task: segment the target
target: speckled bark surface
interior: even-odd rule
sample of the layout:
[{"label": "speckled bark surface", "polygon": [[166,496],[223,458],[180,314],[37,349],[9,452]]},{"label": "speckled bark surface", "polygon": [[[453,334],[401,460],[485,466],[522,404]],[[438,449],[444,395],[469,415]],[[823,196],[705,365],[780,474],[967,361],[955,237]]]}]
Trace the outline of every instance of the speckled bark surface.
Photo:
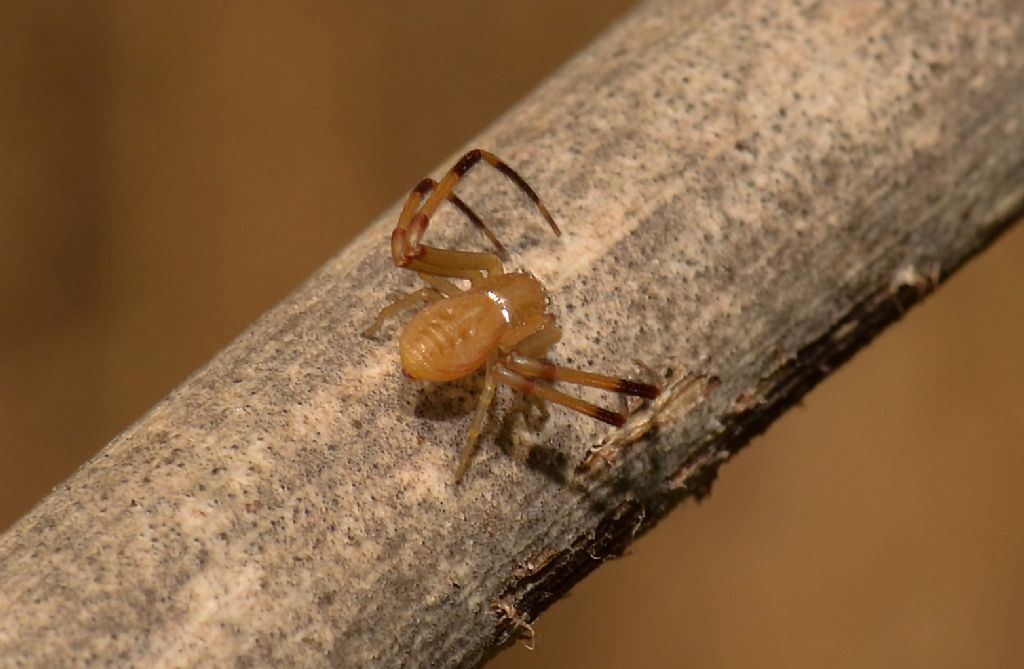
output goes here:
[{"label": "speckled bark surface", "polygon": [[[504,391],[478,457],[461,486],[449,483],[480,379],[426,389],[399,374],[394,322],[374,341],[359,336],[381,305],[416,281],[390,267],[386,244],[396,211],[390,211],[353,244],[79,471],[0,539],[0,666],[180,666],[427,667],[472,665],[688,492],[700,492],[715,467],[803,391],[994,236],[1022,209],[1024,187],[1024,6],[1015,0],[826,3],[748,1],[647,3],[474,142],[507,159],[536,187],[565,231],[561,240],[548,235],[535,212],[497,175],[478,169],[459,191],[491,221],[519,264],[545,281],[566,334],[555,358],[597,372],[642,375],[635,357],[663,377],[668,392],[617,435],[605,426],[553,407],[546,421]],[[595,444],[626,441],[636,441],[594,479],[573,483],[572,469]],[[449,212],[428,233],[440,246],[477,247],[480,240]],[[696,404],[679,390],[688,371],[715,375],[720,381]],[[509,457],[533,446],[528,464]]]}]

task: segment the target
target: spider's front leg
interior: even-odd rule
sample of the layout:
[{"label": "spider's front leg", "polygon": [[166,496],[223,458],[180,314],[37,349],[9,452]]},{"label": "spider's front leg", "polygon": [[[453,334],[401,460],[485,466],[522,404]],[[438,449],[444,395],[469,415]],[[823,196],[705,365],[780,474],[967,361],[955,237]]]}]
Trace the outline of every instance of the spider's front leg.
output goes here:
[{"label": "spider's front leg", "polygon": [[[409,268],[427,274],[477,280],[485,273],[489,275],[502,273],[501,261],[508,257],[504,248],[483,222],[453,191],[458,182],[476,165],[482,161],[494,167],[525,193],[538,208],[557,236],[560,232],[551,215],[536,193],[515,170],[491,153],[480,149],[473,149],[464,155],[438,183],[428,178],[422,180],[408,197],[392,235],[391,244],[392,257],[396,266]],[[431,218],[441,203],[447,200],[461,210],[475,226],[485,234],[495,247],[498,254],[451,251],[425,245],[421,243]]]},{"label": "spider's front leg", "polygon": [[[425,216],[421,219],[415,219],[422,211],[419,206],[423,198],[439,185],[434,179],[427,177],[420,181],[407,198],[395,229],[392,234],[392,256],[397,266],[404,266],[401,260],[414,257],[420,245],[420,241],[429,222],[429,216]],[[478,214],[453,192],[448,192],[446,200],[457,208],[489,241],[502,261],[508,261],[510,257],[504,246]]]},{"label": "spider's front leg", "polygon": [[[408,197],[400,215],[398,223],[391,235],[391,252],[394,265],[428,275],[465,279],[475,283],[481,281],[485,274],[501,274],[503,270],[500,257],[492,253],[453,251],[429,246],[420,242],[429,224],[429,214],[425,211],[439,191],[435,189],[436,182],[427,177],[421,181]],[[504,249],[479,217],[455,195],[449,192],[447,196],[452,203],[470,218],[471,222],[496,242],[498,253],[505,254]],[[425,195],[433,190],[434,194],[422,207],[420,205]]]},{"label": "spider's front leg", "polygon": [[[448,199],[465,212],[469,209],[452,198],[454,189],[460,180],[476,165],[482,160],[500,172],[528,196],[544,217],[556,235],[561,234],[549,211],[529,184],[509,165],[490,152],[480,149],[472,149],[462,156],[437,184],[428,179],[422,180],[408,199],[400,217],[396,232],[402,239],[399,244],[407,244],[409,251],[415,252],[430,219],[444,200]],[[394,244],[392,248],[395,262],[401,266],[400,259],[407,257],[404,253],[395,254],[396,250]],[[478,217],[471,213],[467,214],[477,227],[484,227]],[[434,190],[420,208],[419,204],[430,190]]]}]

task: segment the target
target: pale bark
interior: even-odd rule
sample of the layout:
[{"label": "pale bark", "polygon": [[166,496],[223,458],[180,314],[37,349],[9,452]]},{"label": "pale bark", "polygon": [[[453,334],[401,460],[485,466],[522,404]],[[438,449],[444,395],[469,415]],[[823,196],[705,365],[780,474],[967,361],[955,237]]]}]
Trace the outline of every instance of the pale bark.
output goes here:
[{"label": "pale bark", "polygon": [[[382,305],[417,279],[391,267],[387,247],[394,210],[69,479],[0,539],[0,666],[470,666],[525,629],[540,611],[685,496],[705,492],[718,465],[840,363],[1004,229],[1024,208],[1024,9],[1018,0],[880,3],[716,2],[647,2],[474,142],[503,156],[535,186],[565,232],[558,240],[502,178],[479,167],[460,189],[460,195],[488,218],[517,261],[545,282],[565,333],[555,359],[604,374],[658,375],[667,391],[620,432],[555,406],[548,417],[504,391],[477,459],[460,486],[450,482],[480,380],[423,388],[399,373],[394,321],[374,340],[359,336]],[[481,242],[456,216],[442,216],[427,234],[439,246],[474,248]],[[575,468],[600,443],[598,466],[582,477]]]}]

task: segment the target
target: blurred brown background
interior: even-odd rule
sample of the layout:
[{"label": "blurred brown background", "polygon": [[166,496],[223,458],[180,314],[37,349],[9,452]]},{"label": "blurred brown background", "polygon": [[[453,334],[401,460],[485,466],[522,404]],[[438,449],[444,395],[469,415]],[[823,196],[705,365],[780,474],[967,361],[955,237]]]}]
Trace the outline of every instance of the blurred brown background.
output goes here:
[{"label": "blurred brown background", "polygon": [[[341,3],[2,3],[0,20],[0,529],[11,522],[334,253],[364,225],[630,7],[630,1],[528,0],[515,3],[380,3],[352,0]],[[825,384],[725,469],[708,503],[685,506],[640,542],[628,558],[608,564],[538,622],[536,652],[515,648],[497,658],[494,667],[850,666],[1017,667],[1024,656],[1024,495],[1018,480],[1024,471],[1024,336],[1024,229],[1016,229]]]}]

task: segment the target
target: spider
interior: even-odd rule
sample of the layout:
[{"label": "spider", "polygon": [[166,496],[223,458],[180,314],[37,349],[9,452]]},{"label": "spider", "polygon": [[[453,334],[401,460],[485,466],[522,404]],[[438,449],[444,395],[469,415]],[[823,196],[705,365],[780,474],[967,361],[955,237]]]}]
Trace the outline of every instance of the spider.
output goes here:
[{"label": "spider", "polygon": [[[623,426],[628,415],[603,408],[553,388],[548,382],[559,381],[650,399],[658,397],[658,386],[559,366],[546,360],[547,352],[562,338],[554,316],[547,312],[548,296],[539,279],[524,271],[505,272],[502,262],[509,260],[508,253],[484,222],[454,192],[455,185],[481,160],[501,172],[535,204],[556,236],[561,234],[548,209],[520,175],[494,154],[475,148],[460,158],[439,183],[426,177],[409,193],[391,237],[391,255],[395,266],[415,271],[427,285],[385,306],[363,335],[374,336],[386,319],[418,303],[429,303],[408,322],[398,342],[403,371],[411,378],[433,382],[446,382],[461,379],[485,367],[484,383],[453,480],[459,483],[474,455],[498,384],[506,385],[529,396],[548,400],[615,426]],[[451,203],[490,241],[496,253],[440,249],[420,243],[432,216],[444,201]],[[457,286],[451,279],[468,280],[468,287]]]}]

